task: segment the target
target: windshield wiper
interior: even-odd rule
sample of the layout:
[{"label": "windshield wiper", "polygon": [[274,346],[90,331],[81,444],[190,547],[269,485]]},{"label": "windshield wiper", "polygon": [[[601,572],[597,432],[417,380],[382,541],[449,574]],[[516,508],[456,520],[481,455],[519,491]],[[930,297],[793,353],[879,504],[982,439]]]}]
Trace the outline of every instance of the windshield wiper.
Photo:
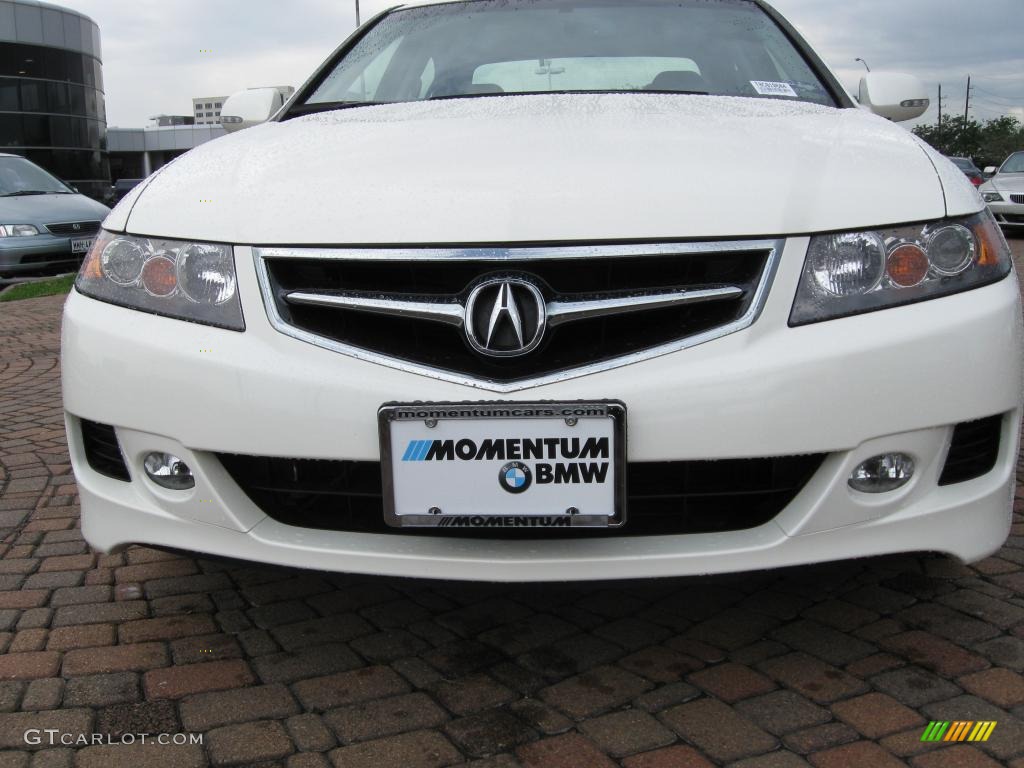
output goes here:
[{"label": "windshield wiper", "polygon": [[712,94],[708,91],[690,90],[672,90],[650,89],[643,89],[640,93],[655,94],[678,95],[695,95],[708,96]]},{"label": "windshield wiper", "polygon": [[563,90],[537,91],[510,91],[455,94],[432,96],[424,100],[429,101],[464,99],[488,98],[504,96],[531,96],[554,95],[608,95],[641,94],[699,95],[707,96],[711,94],[707,91],[689,90],[667,90],[629,89],[615,90],[593,89],[565,89]]},{"label": "windshield wiper", "polygon": [[465,99],[488,98],[504,96],[516,96],[580,94],[584,95],[603,94],[657,94],[694,95],[710,95],[707,91],[663,90],[580,90],[566,89],[549,91],[519,91],[467,93],[433,96],[423,99],[400,101],[336,101],[300,104],[292,107],[282,119],[287,119],[312,114],[359,107],[375,106],[422,101],[435,101]]},{"label": "windshield wiper", "polygon": [[287,113],[286,118],[305,115],[365,106],[377,106],[389,103],[390,102],[364,101],[332,101],[328,102],[307,103],[293,106]]},{"label": "windshield wiper", "polygon": [[36,195],[57,194],[65,194],[65,193],[56,191],[36,190],[22,190],[14,192],[4,193],[0,196],[4,197]]}]

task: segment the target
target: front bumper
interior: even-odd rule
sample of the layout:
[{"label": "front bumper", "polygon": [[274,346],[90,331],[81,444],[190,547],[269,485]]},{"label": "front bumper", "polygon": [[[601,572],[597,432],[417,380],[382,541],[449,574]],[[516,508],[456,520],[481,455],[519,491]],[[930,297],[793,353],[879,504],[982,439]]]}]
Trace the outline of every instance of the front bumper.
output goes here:
[{"label": "front bumper", "polygon": [[[68,268],[71,272],[79,266],[85,254],[73,254],[71,250],[71,238],[56,236],[46,233],[28,237],[0,238],[0,275],[13,275],[51,271],[62,268]],[[82,238],[91,237],[83,234]]]},{"label": "front bumper", "polygon": [[1008,230],[1017,229],[1024,229],[1024,205],[1012,203],[1007,201],[1002,203],[989,203],[988,206],[992,212],[1000,226]]},{"label": "front bumper", "polygon": [[[787,322],[808,239],[789,239],[770,295],[759,320],[744,331],[684,351],[622,368],[504,396],[359,361],[283,335],[269,326],[248,248],[235,248],[247,331],[237,333],[161,318],[108,305],[73,293],[67,302],[63,330],[63,381],[72,459],[81,492],[84,534],[92,544],[106,551],[131,543],[155,544],[241,558],[317,569],[424,577],[510,581],[609,579],[739,571],[907,551],[940,551],[971,562],[998,550],[1008,533],[1017,448],[1022,376],[1020,304],[1016,278],[948,298],[794,329]],[[726,533],[562,541],[503,541],[328,532],[287,526],[270,519],[248,499],[216,459],[214,452],[298,458],[379,460],[376,412],[383,402],[482,400],[622,400],[628,408],[629,460],[639,462],[828,453],[825,463],[797,497],[771,522],[750,530]],[[981,478],[943,488],[937,485],[955,423],[1004,414],[996,468]],[[906,488],[874,499],[851,494],[845,481],[856,464],[877,453],[904,450],[916,458],[919,472]],[[125,483],[96,474],[85,462],[77,418],[115,425],[134,482]],[[194,492],[171,493],[148,483],[140,469],[143,454],[158,449],[181,456],[197,474]]]}]

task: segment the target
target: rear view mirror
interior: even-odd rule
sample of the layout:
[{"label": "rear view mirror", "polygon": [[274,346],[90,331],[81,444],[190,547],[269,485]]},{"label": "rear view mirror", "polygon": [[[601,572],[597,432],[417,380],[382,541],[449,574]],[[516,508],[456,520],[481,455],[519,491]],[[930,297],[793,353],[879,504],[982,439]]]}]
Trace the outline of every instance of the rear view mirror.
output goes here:
[{"label": "rear view mirror", "polygon": [[220,122],[227,132],[233,132],[254,126],[265,122],[277,112],[284,103],[284,97],[276,88],[257,88],[244,90],[231,95],[224,103],[221,112]]},{"label": "rear view mirror", "polygon": [[896,122],[911,120],[921,116],[928,109],[930,102],[925,86],[917,77],[911,75],[888,73],[869,73],[860,80],[859,99],[861,104],[875,114]]}]

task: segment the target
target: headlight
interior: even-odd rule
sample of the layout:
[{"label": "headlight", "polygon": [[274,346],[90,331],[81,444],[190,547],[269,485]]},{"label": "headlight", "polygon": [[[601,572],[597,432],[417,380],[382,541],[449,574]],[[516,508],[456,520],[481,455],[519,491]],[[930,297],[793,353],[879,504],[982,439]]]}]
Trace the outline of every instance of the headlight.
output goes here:
[{"label": "headlight", "polygon": [[982,193],[984,201],[987,203],[998,202],[1004,202],[1004,197],[1000,192],[994,191],[988,191]]},{"label": "headlight", "polygon": [[0,237],[14,237],[39,235],[39,230],[34,225],[28,224],[10,224],[6,225],[0,225]]},{"label": "headlight", "polygon": [[922,225],[813,236],[810,242],[803,272],[790,319],[791,327],[864,313],[948,295],[993,283],[1005,277],[1012,269],[1008,244],[988,210],[969,218],[944,220]]},{"label": "headlight", "polygon": [[76,281],[76,288],[85,295],[115,304],[171,317],[234,330],[245,330],[231,248],[227,245],[140,237],[103,232],[97,239],[84,261]]}]

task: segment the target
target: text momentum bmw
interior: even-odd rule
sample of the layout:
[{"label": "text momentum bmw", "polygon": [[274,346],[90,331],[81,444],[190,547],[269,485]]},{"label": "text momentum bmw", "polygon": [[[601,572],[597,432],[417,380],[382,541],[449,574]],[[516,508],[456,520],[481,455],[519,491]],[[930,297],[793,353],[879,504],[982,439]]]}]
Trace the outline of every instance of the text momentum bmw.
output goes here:
[{"label": "text momentum bmw", "polygon": [[963,173],[891,121],[918,117],[928,102],[913,76],[869,74],[855,101],[791,27],[760,0],[468,0],[399,7],[364,24],[280,110],[275,91],[243,91],[224,104],[225,123],[243,130],[188,152],[132,191],[109,216],[67,302],[63,330],[63,386],[72,457],[80,488],[85,537],[103,551],[138,542],[324,570],[462,579],[581,580],[736,571],[906,551],[939,551],[972,562],[998,549],[1008,533],[1021,401],[1021,328],[1018,290],[1005,239]]}]

